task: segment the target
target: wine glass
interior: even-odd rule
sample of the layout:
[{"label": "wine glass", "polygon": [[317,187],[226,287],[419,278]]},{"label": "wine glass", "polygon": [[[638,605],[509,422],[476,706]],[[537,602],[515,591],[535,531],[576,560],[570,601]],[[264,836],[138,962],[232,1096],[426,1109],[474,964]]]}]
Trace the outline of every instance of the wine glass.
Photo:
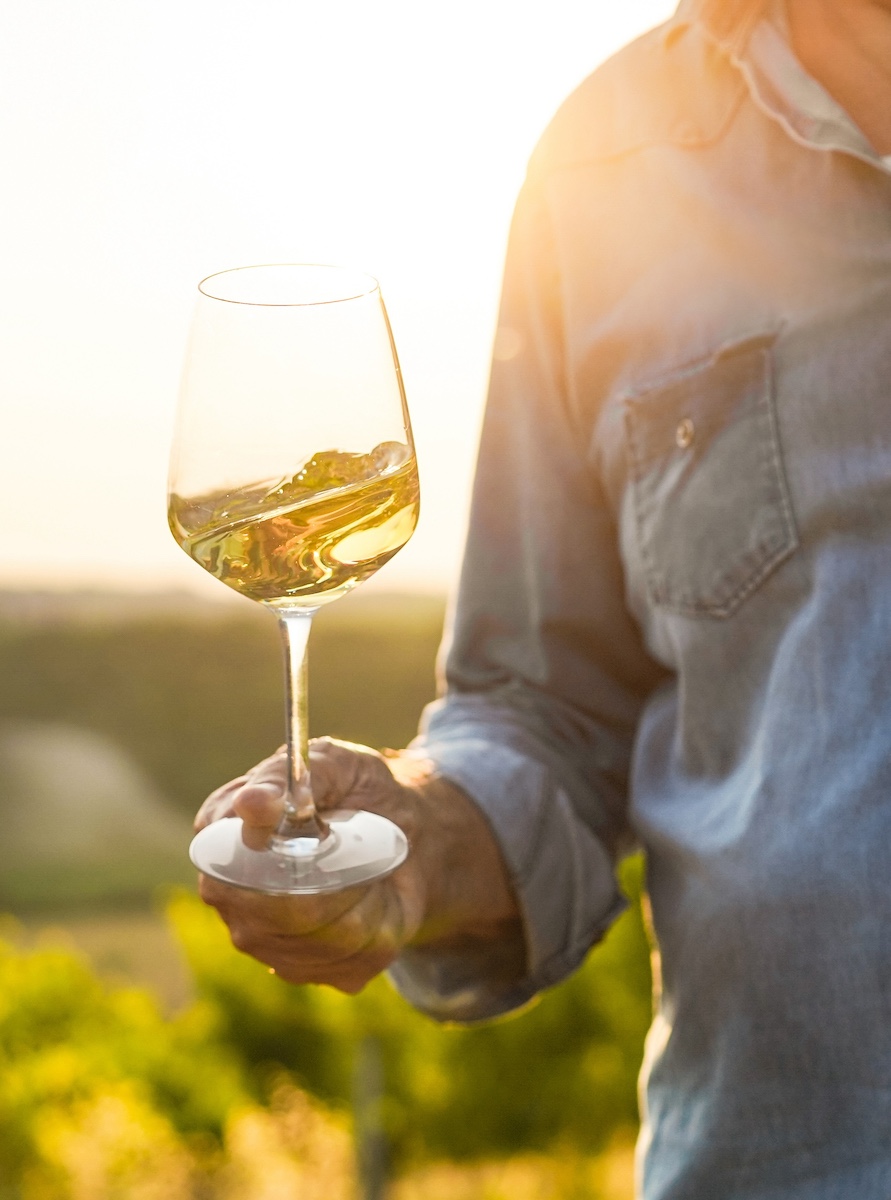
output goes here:
[{"label": "wine glass", "polygon": [[371,576],[407,542],[418,520],[419,492],[414,445],[395,346],[377,281],[360,272],[324,265],[278,264],[239,268],[214,274],[201,282],[187,350],[170,469],[168,520],[175,540],[202,568],[236,591],[275,612],[285,649],[288,789],[284,819],[264,850],[253,850],[243,843],[241,819],[226,817],[203,828],[191,843],[190,856],[197,869],[230,884],[267,893],[308,894],[336,890],[383,876],[402,863],[409,849],[404,833],[384,816],[362,811],[316,812],[307,764],[306,650],[313,613]]}]

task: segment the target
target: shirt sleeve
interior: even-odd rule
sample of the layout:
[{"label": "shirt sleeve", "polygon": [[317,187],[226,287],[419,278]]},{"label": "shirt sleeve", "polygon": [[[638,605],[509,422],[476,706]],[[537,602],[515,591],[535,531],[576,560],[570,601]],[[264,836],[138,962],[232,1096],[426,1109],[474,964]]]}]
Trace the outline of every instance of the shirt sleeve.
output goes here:
[{"label": "shirt sleeve", "polygon": [[574,970],[624,906],[614,877],[614,861],[634,844],[627,821],[627,781],[635,732],[643,703],[662,675],[644,650],[638,629],[626,609],[615,522],[589,455],[590,433],[578,427],[568,374],[558,259],[544,184],[526,181],[512,224],[486,415],[484,421],[464,564],[451,630],[444,652],[446,695],[428,710],[415,748],[480,806],[498,839],[519,899],[526,937],[527,975],[520,985],[494,996],[482,968],[475,982],[456,963],[422,966],[405,957],[391,972],[397,985],[412,1002],[437,1016],[471,1019],[507,1011]]}]

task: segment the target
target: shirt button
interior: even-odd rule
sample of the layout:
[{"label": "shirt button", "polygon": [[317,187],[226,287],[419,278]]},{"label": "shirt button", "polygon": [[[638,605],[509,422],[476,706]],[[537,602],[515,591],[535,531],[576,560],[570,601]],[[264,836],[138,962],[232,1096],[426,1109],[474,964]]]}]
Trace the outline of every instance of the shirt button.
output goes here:
[{"label": "shirt button", "polygon": [[693,422],[689,417],[684,417],[678,424],[675,435],[675,439],[677,446],[681,449],[686,449],[692,444],[695,434],[695,428]]}]

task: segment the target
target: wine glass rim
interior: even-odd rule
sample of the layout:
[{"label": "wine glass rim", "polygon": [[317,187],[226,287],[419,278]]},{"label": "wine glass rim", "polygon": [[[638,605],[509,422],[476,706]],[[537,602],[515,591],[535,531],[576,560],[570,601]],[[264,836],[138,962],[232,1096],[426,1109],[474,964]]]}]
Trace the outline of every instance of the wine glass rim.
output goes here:
[{"label": "wine glass rim", "polygon": [[[362,270],[328,263],[290,262],[252,264],[221,270],[204,277],[198,284],[198,290],[205,297],[219,302],[256,307],[311,307],[348,302],[379,292],[379,282],[375,277]],[[206,286],[214,280],[246,272],[277,268],[304,268],[319,271],[329,271],[348,276],[357,282],[357,287],[349,289],[349,294],[322,299],[273,301],[242,299],[217,294]],[[368,286],[359,286],[362,281]]]}]

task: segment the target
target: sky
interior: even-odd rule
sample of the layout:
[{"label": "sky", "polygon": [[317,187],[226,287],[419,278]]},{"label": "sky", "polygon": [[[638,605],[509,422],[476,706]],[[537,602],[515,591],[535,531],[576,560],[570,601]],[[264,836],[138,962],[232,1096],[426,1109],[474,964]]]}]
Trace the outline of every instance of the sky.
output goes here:
[{"label": "sky", "polygon": [[367,271],[380,279],[403,369],[422,476],[422,519],[412,541],[374,581],[389,590],[447,590],[458,569],[509,220],[530,151],[562,99],[618,46],[667,17],[674,5],[663,0],[454,0],[448,5],[405,0],[9,0],[0,9],[0,228],[0,412],[2,545],[0,587],[165,589],[185,587],[211,596],[221,587],[184,556],[168,533],[165,516],[167,463],[183,354],[198,281],[214,271],[260,262],[334,262]]}]

